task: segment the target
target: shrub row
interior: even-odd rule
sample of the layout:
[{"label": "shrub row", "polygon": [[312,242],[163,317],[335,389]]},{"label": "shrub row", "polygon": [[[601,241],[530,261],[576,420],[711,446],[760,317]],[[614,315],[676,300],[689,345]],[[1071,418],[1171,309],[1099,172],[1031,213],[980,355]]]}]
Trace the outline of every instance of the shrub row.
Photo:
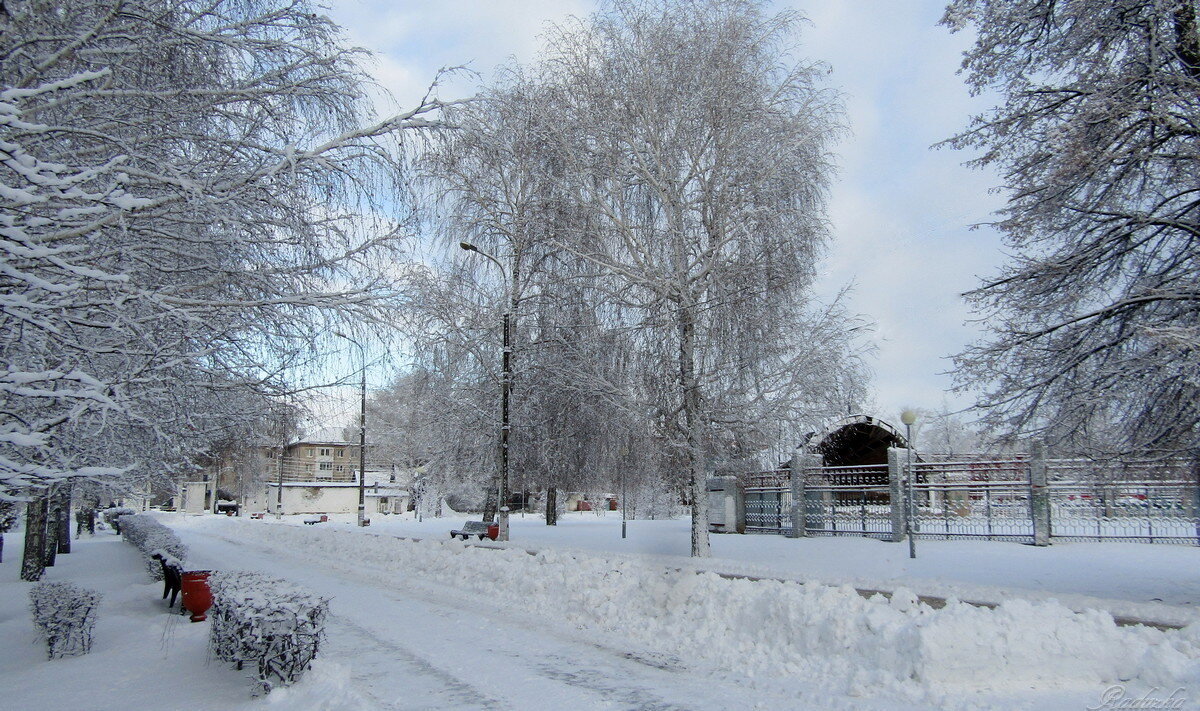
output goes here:
[{"label": "shrub row", "polygon": [[137,515],[137,510],[127,507],[112,507],[104,510],[101,514],[102,518],[106,525],[112,528],[118,533],[120,533],[120,524],[118,520],[121,516]]},{"label": "shrub row", "polygon": [[152,517],[144,514],[120,516],[121,533],[125,540],[133,544],[141,551],[147,570],[155,580],[162,580],[162,565],[153,557],[156,553],[173,558],[181,563],[187,556],[187,548],[176,536],[173,531]]},{"label": "shrub row", "polygon": [[49,659],[86,654],[90,651],[100,598],[100,593],[79,587],[69,582],[40,582],[30,589],[30,607],[36,627],[48,646]]},{"label": "shrub row", "polygon": [[213,604],[209,616],[211,626],[210,648],[214,656],[242,668],[243,663],[250,662],[256,666],[257,680],[268,693],[274,685],[289,685],[301,677],[317,654],[323,638],[328,609],[328,600],[290,582],[254,572],[220,572],[208,577],[213,596]]}]

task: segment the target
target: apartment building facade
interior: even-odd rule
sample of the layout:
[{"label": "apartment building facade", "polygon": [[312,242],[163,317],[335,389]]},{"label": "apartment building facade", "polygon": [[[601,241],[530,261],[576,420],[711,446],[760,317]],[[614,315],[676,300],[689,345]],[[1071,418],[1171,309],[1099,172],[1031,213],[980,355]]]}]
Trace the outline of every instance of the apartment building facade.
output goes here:
[{"label": "apartment building facade", "polygon": [[281,448],[267,448],[265,454],[268,460],[266,471],[268,478],[278,481],[281,474],[283,482],[354,482],[358,481],[359,447],[356,443],[327,439],[297,440]]}]

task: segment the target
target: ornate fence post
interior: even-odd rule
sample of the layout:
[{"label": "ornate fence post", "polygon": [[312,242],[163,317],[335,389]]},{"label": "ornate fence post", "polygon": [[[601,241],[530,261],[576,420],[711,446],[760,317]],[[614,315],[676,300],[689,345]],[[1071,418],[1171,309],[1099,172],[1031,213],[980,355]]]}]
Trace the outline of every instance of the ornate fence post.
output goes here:
[{"label": "ornate fence post", "polygon": [[804,501],[804,456],[799,452],[795,452],[790,460],[789,473],[790,493],[791,497],[790,516],[792,524],[786,537],[796,538],[805,536]]},{"label": "ornate fence post", "polygon": [[895,542],[903,542],[905,533],[905,499],[903,485],[903,474],[905,458],[905,451],[899,448],[889,447],[887,452],[892,534],[890,541]]},{"label": "ornate fence post", "polygon": [[1031,452],[1029,466],[1030,488],[1030,501],[1033,530],[1034,546],[1046,546],[1050,544],[1050,538],[1051,512],[1048,485],[1047,467],[1044,444],[1038,440],[1031,444]]},{"label": "ornate fence post", "polygon": [[790,460],[791,517],[792,527],[787,537],[799,538],[807,536],[807,513],[805,483],[807,469],[820,467],[824,464],[822,458],[818,455],[810,453],[797,451]]}]

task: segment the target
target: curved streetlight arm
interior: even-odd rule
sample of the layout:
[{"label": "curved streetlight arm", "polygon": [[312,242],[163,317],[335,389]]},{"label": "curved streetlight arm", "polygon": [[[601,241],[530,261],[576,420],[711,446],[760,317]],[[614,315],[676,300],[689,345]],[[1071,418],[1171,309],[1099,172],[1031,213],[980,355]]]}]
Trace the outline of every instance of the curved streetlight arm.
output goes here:
[{"label": "curved streetlight arm", "polygon": [[507,278],[507,270],[500,261],[490,254],[480,249],[473,244],[466,242],[460,242],[459,244],[460,248],[466,251],[474,252],[484,257],[492,262],[500,269],[502,274]]},{"label": "curved streetlight arm", "polygon": [[365,353],[365,349],[363,345],[356,339],[340,331],[334,331],[333,334],[334,335],[349,341],[355,345],[359,348],[361,352]]}]

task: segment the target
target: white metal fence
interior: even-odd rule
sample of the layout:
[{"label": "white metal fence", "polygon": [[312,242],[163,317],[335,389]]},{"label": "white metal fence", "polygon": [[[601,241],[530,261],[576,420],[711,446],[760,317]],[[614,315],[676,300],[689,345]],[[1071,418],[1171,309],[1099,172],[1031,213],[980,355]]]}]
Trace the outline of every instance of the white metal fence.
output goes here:
[{"label": "white metal fence", "polygon": [[[893,450],[892,464],[866,467],[805,467],[798,482],[787,468],[741,476],[746,531],[789,535],[860,536],[899,541],[907,512],[904,502],[911,495],[913,534],[922,539],[994,540],[1044,544],[1054,541],[1127,541],[1200,545],[1200,488],[1196,463],[1179,460],[1120,462],[1032,458],[924,457],[912,465],[912,481],[908,481],[903,450]],[[803,518],[802,529],[794,529],[794,519]],[[802,506],[795,506],[797,495],[802,497]]]}]

